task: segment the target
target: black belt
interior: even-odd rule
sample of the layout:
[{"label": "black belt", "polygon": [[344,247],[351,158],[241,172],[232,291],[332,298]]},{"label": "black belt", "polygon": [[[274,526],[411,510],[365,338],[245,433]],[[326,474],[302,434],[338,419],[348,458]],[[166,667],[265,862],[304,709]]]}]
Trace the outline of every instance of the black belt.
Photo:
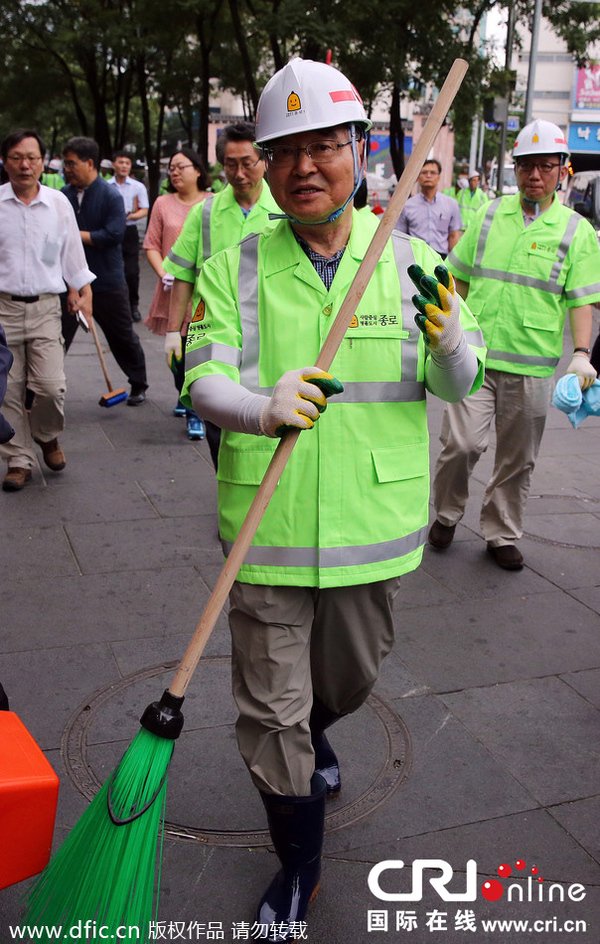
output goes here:
[{"label": "black belt", "polygon": [[11,295],[11,300],[14,301],[26,303],[33,303],[38,302],[40,297],[39,295],[29,296],[25,296]]}]

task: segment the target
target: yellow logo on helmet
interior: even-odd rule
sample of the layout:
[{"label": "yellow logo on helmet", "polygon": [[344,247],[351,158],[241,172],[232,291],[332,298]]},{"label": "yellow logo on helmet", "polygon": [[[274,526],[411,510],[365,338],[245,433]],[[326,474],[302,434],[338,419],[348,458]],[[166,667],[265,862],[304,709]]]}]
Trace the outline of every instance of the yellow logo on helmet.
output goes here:
[{"label": "yellow logo on helmet", "polygon": [[539,136],[536,134],[534,134],[532,140],[533,143],[539,143]]},{"label": "yellow logo on helmet", "polygon": [[287,104],[287,108],[288,112],[297,111],[301,109],[301,104],[299,96],[296,92],[291,92],[288,97]]},{"label": "yellow logo on helmet", "polygon": [[205,316],[205,303],[203,299],[201,299],[197,307],[191,322],[195,323],[203,320]]}]

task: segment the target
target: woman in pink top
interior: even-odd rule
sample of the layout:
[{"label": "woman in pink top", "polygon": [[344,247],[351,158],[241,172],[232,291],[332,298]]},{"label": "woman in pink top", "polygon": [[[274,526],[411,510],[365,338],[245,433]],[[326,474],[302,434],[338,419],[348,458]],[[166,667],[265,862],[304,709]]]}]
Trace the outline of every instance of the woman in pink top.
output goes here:
[{"label": "woman in pink top", "polygon": [[[165,336],[169,311],[170,292],[173,282],[173,276],[165,272],[162,263],[179,234],[190,209],[208,196],[209,177],[199,154],[190,148],[182,147],[170,157],[168,169],[169,178],[168,193],[157,198],[153,206],[143,245],[149,262],[159,278],[145,323],[154,334]],[[204,424],[191,410],[187,410],[178,402],[173,414],[186,415],[189,439],[204,439]],[[177,364],[175,384],[179,392],[182,388],[184,376],[183,358]],[[180,333],[185,337],[191,315],[191,304]]]}]

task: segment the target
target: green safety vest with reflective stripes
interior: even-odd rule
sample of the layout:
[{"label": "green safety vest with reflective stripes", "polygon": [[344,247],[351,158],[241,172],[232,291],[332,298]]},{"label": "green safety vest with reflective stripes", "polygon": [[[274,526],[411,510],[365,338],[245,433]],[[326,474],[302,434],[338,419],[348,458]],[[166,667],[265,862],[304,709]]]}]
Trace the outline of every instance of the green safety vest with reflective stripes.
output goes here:
[{"label": "green safety vest with reflective stripes", "polygon": [[463,229],[467,228],[473,220],[478,209],[487,202],[487,197],[481,188],[477,188],[472,192],[469,188],[459,190],[455,197],[460,209]]},{"label": "green safety vest with reflective stripes", "polygon": [[[431,273],[441,259],[423,241],[396,232],[385,248],[330,370],[344,384],[344,393],[333,398],[313,429],[301,434],[241,569],[238,579],[250,583],[329,587],[373,582],[410,571],[419,565],[426,536],[429,494],[429,457],[426,415],[426,347],[414,321],[413,286],[406,269],[415,261]],[[186,378],[182,399],[190,405],[189,389],[194,380],[212,374],[225,374],[254,393],[269,395],[285,370],[313,365],[378,224],[375,217],[354,211],[352,233],[329,292],[285,221],[208,260],[197,281],[202,298],[191,323],[186,348]],[[226,554],[230,549],[279,440],[222,430],[218,477],[220,534]],[[468,340],[474,345],[482,367],[472,389],[479,388],[483,378],[482,336],[466,305],[461,313]]]},{"label": "green safety vest with reflective stripes", "polygon": [[519,193],[494,200],[479,210],[474,221],[448,256],[447,265],[453,275],[469,284],[468,302],[482,329],[487,348],[486,367],[511,373],[547,377],[553,375],[562,354],[564,324],[567,310],[600,301],[600,251],[596,235],[589,222],[554,199],[550,207],[526,227]]},{"label": "green safety vest with reflective stripes", "polygon": [[[165,270],[181,280],[194,283],[203,264],[210,256],[237,243],[249,234],[261,232],[270,223],[269,214],[277,214],[281,212],[274,201],[267,184],[264,180],[260,196],[248,214],[244,215],[235,198],[233,188],[228,186],[218,193],[210,195],[190,211],[178,238],[169,251],[164,263]],[[192,311],[196,309],[199,300],[195,291],[192,298]]]}]

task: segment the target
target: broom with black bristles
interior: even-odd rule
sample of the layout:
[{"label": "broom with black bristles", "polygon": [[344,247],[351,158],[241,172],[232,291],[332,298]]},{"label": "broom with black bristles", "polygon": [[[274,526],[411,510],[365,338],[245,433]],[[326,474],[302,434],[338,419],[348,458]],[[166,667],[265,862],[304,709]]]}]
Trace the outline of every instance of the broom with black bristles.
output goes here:
[{"label": "broom with black bristles", "polygon": [[[27,895],[27,908],[21,927],[37,929],[36,941],[56,940],[43,929],[61,927],[63,936],[68,938],[73,927],[82,939],[95,938],[95,929],[101,929],[108,940],[124,927],[140,929],[133,939],[146,943],[151,922],[156,918],[159,878],[156,874],[161,852],[167,773],[175,741],[183,727],[182,705],[184,694],[301,430],[290,430],[279,442],[217,583],[169,689],[164,692],[161,700],[147,707],[141,719],[142,726],[116,768]],[[458,58],[454,63],[328,335],[315,366],[328,371],[385,246],[469,66]]]}]

